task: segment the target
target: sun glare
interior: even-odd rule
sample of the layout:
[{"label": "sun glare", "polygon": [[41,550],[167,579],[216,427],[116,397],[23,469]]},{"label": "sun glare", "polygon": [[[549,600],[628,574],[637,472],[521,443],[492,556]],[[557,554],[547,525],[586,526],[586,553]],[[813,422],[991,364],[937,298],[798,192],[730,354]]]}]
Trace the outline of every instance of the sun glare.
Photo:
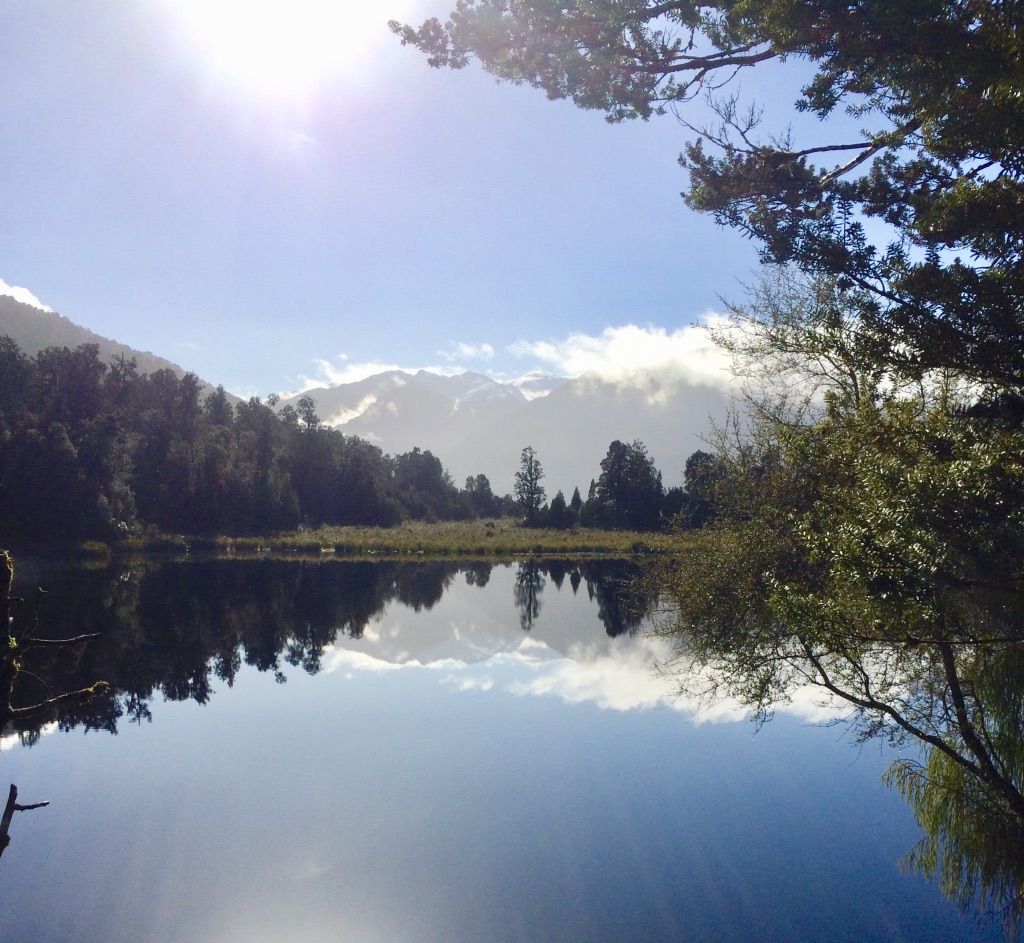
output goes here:
[{"label": "sun glare", "polygon": [[173,6],[183,15],[209,66],[237,81],[273,92],[304,93],[335,77],[354,74],[367,64],[375,49],[391,38],[386,25],[389,18],[400,18],[410,4],[408,0],[392,0],[387,4],[374,0],[181,0]]}]

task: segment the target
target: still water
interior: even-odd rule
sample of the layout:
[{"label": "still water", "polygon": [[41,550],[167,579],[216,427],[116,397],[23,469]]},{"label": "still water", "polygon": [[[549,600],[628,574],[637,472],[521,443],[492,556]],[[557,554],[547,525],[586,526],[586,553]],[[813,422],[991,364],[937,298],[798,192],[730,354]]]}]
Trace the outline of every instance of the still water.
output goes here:
[{"label": "still water", "polygon": [[413,943],[520,941],[964,941],[1000,939],[996,929],[959,916],[932,885],[900,870],[899,860],[920,837],[907,806],[879,780],[893,755],[876,744],[859,748],[807,704],[758,729],[729,706],[699,714],[672,696],[673,681],[653,671],[665,643],[644,633],[617,564],[418,565],[222,561],[111,568],[78,575],[19,570],[24,581],[48,580],[47,611],[62,635],[100,628],[105,634],[74,663],[83,684],[102,676],[115,686],[117,697],[85,708],[28,748],[7,737],[0,765],[25,802],[51,800],[48,808],[16,814],[0,868],[0,939],[6,943],[255,943],[284,940]]}]

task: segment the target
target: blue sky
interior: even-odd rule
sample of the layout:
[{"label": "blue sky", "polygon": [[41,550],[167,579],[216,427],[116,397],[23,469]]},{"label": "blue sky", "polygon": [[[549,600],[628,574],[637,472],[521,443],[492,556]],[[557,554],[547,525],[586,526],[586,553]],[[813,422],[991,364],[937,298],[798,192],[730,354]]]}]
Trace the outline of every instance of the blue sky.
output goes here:
[{"label": "blue sky", "polygon": [[[755,246],[685,207],[679,195],[686,178],[675,162],[687,133],[672,117],[618,126],[528,88],[499,85],[476,67],[453,73],[431,70],[419,52],[401,48],[385,21],[446,14],[451,0],[378,0],[372,3],[236,3],[245,16],[217,23],[195,13],[233,0],[122,2],[118,0],[8,0],[0,5],[2,35],[0,279],[29,289],[46,304],[98,333],[169,358],[238,393],[299,389],[308,379],[356,377],[376,365],[472,369],[510,378],[536,368],[568,373],[604,359],[644,358],[692,336],[686,330],[757,269]],[[266,25],[268,10],[283,18]]]}]

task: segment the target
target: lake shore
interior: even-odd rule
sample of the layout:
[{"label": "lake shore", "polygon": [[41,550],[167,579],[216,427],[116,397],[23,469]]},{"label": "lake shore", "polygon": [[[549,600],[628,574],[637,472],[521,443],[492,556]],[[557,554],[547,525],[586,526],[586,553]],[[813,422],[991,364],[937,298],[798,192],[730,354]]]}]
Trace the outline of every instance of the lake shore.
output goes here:
[{"label": "lake shore", "polygon": [[158,535],[132,536],[117,543],[87,542],[78,547],[80,555],[96,559],[121,554],[196,554],[222,556],[285,555],[332,555],[343,559],[380,555],[411,555],[435,557],[496,558],[511,556],[612,556],[669,555],[679,551],[682,539],[679,534],[612,531],[581,528],[562,530],[521,527],[516,520],[507,519],[433,523],[411,522],[391,528],[359,527],[326,527],[264,537]]}]

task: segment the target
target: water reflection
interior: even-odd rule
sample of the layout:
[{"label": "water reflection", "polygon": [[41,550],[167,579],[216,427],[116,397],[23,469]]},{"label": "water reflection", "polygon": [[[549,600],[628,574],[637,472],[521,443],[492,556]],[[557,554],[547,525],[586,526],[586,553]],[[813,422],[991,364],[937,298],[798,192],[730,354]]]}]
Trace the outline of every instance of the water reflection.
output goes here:
[{"label": "water reflection", "polygon": [[[477,652],[466,651],[466,643],[455,645],[462,627],[444,626],[442,639],[427,636],[422,629],[383,649],[373,628],[388,607],[397,605],[417,614],[432,611],[456,579],[481,590],[489,585],[493,563],[460,563],[221,561],[209,560],[178,564],[133,564],[110,570],[31,572],[21,578],[32,582],[44,577],[50,590],[45,621],[58,635],[58,626],[71,625],[99,636],[72,659],[41,653],[33,669],[54,689],[73,690],[84,685],[83,678],[102,678],[110,684],[109,695],[64,707],[59,716],[59,727],[116,730],[121,721],[139,723],[152,720],[154,699],[207,703],[219,681],[231,686],[245,665],[284,681],[287,665],[314,675],[324,667],[324,657],[341,643],[359,642],[351,651],[395,663],[432,660],[429,649],[462,647],[461,655],[471,660],[493,656],[495,639],[477,640]],[[591,599],[599,601],[598,617],[609,638],[637,633],[652,600],[635,588],[638,566],[627,561],[598,560],[581,562],[527,561],[504,565],[514,572],[513,599],[522,633],[532,632],[540,617],[547,578],[558,588],[568,578],[574,592],[584,584]],[[28,740],[50,716],[13,726]]]},{"label": "water reflection", "polygon": [[892,763],[885,777],[910,804],[925,835],[904,860],[907,867],[939,880],[946,894],[965,911],[977,909],[1002,921],[1005,932],[1017,940],[1024,927],[1024,635],[1018,628],[1019,611],[999,600],[1004,619],[990,620],[980,604],[962,622],[952,619],[946,632],[944,619],[925,637],[914,636],[903,626],[891,627],[876,619],[870,635],[838,618],[817,624],[794,606],[787,621],[732,594],[681,594],[679,609],[661,630],[674,649],[665,667],[681,695],[712,702],[724,696],[749,707],[762,720],[800,691],[817,690],[845,712],[844,723],[859,743],[881,738],[905,753]]},{"label": "water reflection", "polygon": [[[671,704],[650,667],[669,658],[678,638],[650,635],[642,613],[657,602],[632,563],[600,561],[488,565],[263,561],[131,566],[82,574],[18,574],[51,590],[46,619],[56,635],[99,630],[103,637],[67,661],[34,666],[58,688],[101,676],[113,684],[111,698],[69,708],[60,726],[121,731],[121,737],[45,737],[37,749],[5,754],[12,778],[54,804],[19,828],[4,884],[21,922],[0,922],[0,938],[81,940],[342,938],[475,941],[484,939],[785,940],[982,939],[969,928],[960,935],[931,890],[895,879],[891,865],[913,839],[876,786],[882,763],[854,768],[847,745],[792,725],[781,739],[753,738],[745,725],[681,725],[678,711],[634,711]],[[1009,713],[1020,677],[1010,668],[985,676]],[[979,826],[971,820],[960,842],[972,842]]]}]

